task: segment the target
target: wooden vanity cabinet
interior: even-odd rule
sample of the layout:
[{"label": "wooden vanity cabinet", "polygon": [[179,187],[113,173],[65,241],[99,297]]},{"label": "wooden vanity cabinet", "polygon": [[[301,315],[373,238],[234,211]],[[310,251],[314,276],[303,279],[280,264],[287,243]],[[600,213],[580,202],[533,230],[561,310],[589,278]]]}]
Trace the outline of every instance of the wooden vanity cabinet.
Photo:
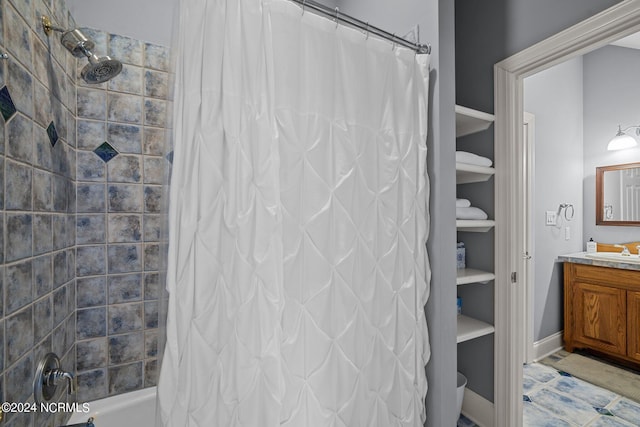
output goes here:
[{"label": "wooden vanity cabinet", "polygon": [[564,262],[564,273],[565,325],[564,331],[565,349],[570,352],[577,348],[588,348],[629,362],[640,363],[640,271],[628,270]]}]

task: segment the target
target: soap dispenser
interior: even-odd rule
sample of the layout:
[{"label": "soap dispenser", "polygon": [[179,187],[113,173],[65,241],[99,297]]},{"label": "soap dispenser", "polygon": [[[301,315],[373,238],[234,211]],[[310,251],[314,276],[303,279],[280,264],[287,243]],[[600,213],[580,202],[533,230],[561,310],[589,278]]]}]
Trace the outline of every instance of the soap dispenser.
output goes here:
[{"label": "soap dispenser", "polygon": [[592,239],[594,238],[590,238],[586,245],[587,253],[596,253],[597,251],[597,243]]}]

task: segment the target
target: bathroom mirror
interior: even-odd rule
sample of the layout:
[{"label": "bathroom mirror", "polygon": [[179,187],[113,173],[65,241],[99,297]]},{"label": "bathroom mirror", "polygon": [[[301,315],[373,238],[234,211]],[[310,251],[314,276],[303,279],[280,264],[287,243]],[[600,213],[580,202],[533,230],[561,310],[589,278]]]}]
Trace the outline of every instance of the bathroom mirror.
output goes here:
[{"label": "bathroom mirror", "polygon": [[640,226],[640,163],[630,163],[596,168],[596,225],[624,226]]}]

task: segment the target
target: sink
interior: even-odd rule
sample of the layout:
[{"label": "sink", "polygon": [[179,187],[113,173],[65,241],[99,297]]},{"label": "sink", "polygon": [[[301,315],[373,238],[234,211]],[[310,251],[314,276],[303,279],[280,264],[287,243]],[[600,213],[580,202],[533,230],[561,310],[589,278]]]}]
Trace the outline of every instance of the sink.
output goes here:
[{"label": "sink", "polygon": [[636,264],[640,264],[640,256],[633,254],[629,256],[624,256],[619,253],[609,252],[597,252],[595,253],[586,253],[586,257],[599,260],[610,261],[628,263]]}]

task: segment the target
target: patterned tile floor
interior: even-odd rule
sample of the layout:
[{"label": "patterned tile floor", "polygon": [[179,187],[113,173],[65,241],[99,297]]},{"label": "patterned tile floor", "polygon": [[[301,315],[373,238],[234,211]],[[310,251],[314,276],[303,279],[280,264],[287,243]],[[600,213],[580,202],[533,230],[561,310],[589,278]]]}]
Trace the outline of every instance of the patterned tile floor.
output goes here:
[{"label": "patterned tile floor", "polygon": [[[523,427],[621,427],[640,426],[640,404],[609,391],[591,384],[542,364],[534,363],[524,366],[524,390]],[[462,415],[457,424],[458,427],[479,427]]]}]

